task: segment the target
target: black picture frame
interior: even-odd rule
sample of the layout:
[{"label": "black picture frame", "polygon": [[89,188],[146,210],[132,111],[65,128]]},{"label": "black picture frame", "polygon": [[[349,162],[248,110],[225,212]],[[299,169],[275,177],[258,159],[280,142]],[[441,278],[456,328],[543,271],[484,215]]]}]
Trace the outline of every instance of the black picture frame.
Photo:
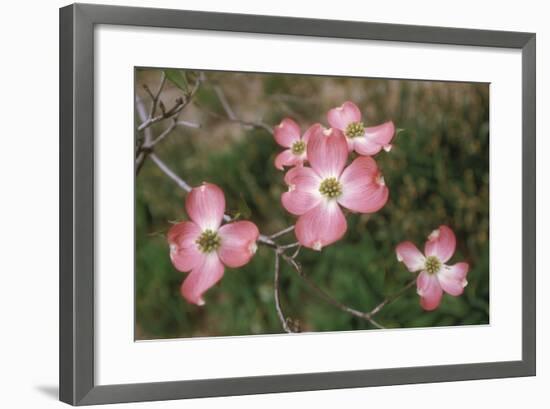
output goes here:
[{"label": "black picture frame", "polygon": [[[535,72],[536,60],[535,33],[528,33],[326,20],[99,5],[75,4],[60,9],[60,378],[60,400],[73,405],[79,405],[299,391],[477,379],[529,376],[535,375],[536,359],[535,273],[536,173],[535,169],[536,99]],[[174,28],[351,39],[375,40],[484,47],[498,47],[522,50],[522,223],[522,359],[517,361],[334,372],[251,377],[112,385],[96,385],[94,378],[94,29],[97,24]]]}]

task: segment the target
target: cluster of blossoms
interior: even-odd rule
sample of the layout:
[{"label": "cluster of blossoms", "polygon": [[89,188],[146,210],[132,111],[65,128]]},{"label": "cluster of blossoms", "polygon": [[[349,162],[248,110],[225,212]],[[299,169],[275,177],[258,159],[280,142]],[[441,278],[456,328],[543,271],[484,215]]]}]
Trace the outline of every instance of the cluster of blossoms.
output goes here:
[{"label": "cluster of blossoms", "polygon": [[[311,126],[302,135],[300,126],[290,118],[286,118],[274,128],[274,137],[277,143],[287,149],[276,156],[275,165],[280,170],[290,167],[283,178],[289,190],[282,194],[281,201],[284,208],[297,217],[294,232],[300,245],[317,251],[341,239],[347,230],[347,222],[343,209],[355,213],[373,213],[381,209],[388,201],[389,191],[373,156],[382,150],[390,151],[395,128],[391,121],[372,127],[365,127],[359,108],[350,101],[327,112],[328,128],[318,123]],[[192,189],[186,200],[186,210],[190,220],[175,224],[168,233],[171,260],[177,270],[189,273],[181,287],[181,294],[190,303],[204,305],[203,294],[223,277],[224,266],[234,268],[245,266],[256,252],[259,229],[251,221],[236,221],[222,225],[225,209],[225,197],[220,188],[213,184],[205,183]],[[417,277],[417,289],[423,309],[432,310],[438,307],[444,291],[453,296],[461,295],[467,283],[468,264],[463,262],[450,266],[445,264],[454,253],[456,245],[454,233],[447,226],[441,226],[428,237],[424,255],[410,242],[403,242],[396,247],[398,261],[403,262],[411,272],[420,272]]]},{"label": "cluster of blossoms", "polygon": [[[365,127],[359,108],[351,102],[346,102],[339,107],[329,110],[327,118],[331,128],[326,128],[318,123],[313,125],[301,136],[300,127],[290,118],[284,119],[274,130],[274,138],[281,146],[289,148],[276,157],[275,166],[281,170],[285,166],[293,166],[286,174],[284,179],[289,189],[281,197],[283,207],[289,212],[298,217],[295,228],[296,237],[301,245],[318,251],[342,238],[347,230],[347,223],[342,208],[355,213],[373,213],[382,208],[388,200],[389,191],[375,161],[371,156],[383,149],[390,150],[395,128],[391,121],[375,127]],[[348,166],[347,164],[354,150],[358,155]]]}]

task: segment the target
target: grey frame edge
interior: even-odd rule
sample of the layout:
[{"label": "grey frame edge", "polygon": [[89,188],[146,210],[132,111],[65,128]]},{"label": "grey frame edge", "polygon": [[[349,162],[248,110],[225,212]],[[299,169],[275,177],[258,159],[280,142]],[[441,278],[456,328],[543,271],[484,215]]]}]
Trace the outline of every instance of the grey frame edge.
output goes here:
[{"label": "grey frame edge", "polygon": [[[84,4],[73,4],[60,9],[60,251],[60,340],[59,399],[73,405],[82,405],[299,391],[525,376],[534,376],[536,371],[535,263],[536,181],[535,158],[536,140],[536,37],[534,33],[511,32],[310,19]],[[522,145],[523,217],[522,326],[522,360],[503,362],[286,375],[114,385],[95,385],[94,378],[94,153],[94,82],[93,32],[95,24],[108,24],[309,36],[513,48],[522,50]]]}]

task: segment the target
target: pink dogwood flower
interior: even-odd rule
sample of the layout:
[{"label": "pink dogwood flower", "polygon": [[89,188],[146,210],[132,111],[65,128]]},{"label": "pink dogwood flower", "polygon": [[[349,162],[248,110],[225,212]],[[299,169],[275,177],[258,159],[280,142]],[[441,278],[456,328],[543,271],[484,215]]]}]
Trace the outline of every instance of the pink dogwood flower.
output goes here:
[{"label": "pink dogwood flower", "polygon": [[360,109],[352,102],[348,101],[339,106],[330,110],[327,115],[330,126],[340,130],[344,133],[347,139],[349,152],[355,150],[358,154],[371,156],[377,154],[382,149],[388,152],[393,147],[390,143],[395,133],[395,127],[392,120],[376,126],[370,127],[365,127]]},{"label": "pink dogwood flower", "polygon": [[299,126],[296,122],[289,118],[284,118],[280,124],[274,127],[274,137],[277,143],[283,147],[288,148],[277,155],[275,159],[275,167],[280,170],[283,170],[285,166],[289,167],[294,166],[301,166],[307,159],[307,144],[311,133],[314,129],[314,126],[309,128],[301,137],[301,131]]},{"label": "pink dogwood flower", "polygon": [[307,155],[310,166],[296,167],[288,171],[284,177],[289,190],[282,195],[282,204],[287,211],[299,217],[295,226],[295,234],[301,245],[319,251],[325,246],[333,243],[342,238],[347,229],[347,224],[341,206],[353,212],[370,213],[378,211],[387,202],[389,193],[375,161],[370,157],[359,157],[345,168],[348,155],[347,142],[342,132],[336,129],[325,129],[318,124],[311,134],[307,148]]},{"label": "pink dogwood flower", "polygon": [[200,186],[192,189],[187,197],[185,205],[187,214],[191,220],[178,223],[169,230],[167,239],[170,247],[170,258],[175,268],[182,272],[190,272],[182,283],[180,290],[182,295],[188,302],[199,305],[204,305],[203,294],[220,280],[224,273],[224,265],[233,268],[241,267],[248,263],[256,251],[259,234],[257,226],[249,221],[239,221],[221,225],[224,216],[225,206],[225,199],[224,194],[220,188],[213,184],[205,183]]},{"label": "pink dogwood flower", "polygon": [[396,248],[397,261],[403,262],[410,272],[420,272],[417,277],[417,292],[420,297],[420,304],[426,310],[431,311],[438,307],[442,299],[443,291],[450,295],[455,296],[461,295],[467,284],[466,277],[470,266],[465,262],[460,262],[453,265],[444,264],[454,255],[456,244],[456,239],[452,230],[446,225],[442,225],[428,236],[423,255],[411,241],[401,242]]}]

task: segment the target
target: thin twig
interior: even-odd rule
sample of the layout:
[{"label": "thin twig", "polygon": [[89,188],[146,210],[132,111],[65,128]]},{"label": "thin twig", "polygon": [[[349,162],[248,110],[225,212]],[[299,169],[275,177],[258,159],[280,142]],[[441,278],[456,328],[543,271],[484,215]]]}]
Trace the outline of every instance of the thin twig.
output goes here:
[{"label": "thin twig", "polygon": [[281,324],[285,332],[289,333],[293,332],[288,325],[288,321],[283,312],[280,301],[280,292],[279,288],[280,282],[280,256],[279,251],[276,250],[275,253],[274,282],[274,293],[275,305],[278,317]]},{"label": "thin twig", "polygon": [[368,313],[371,317],[375,315],[385,306],[389,304],[402,295],[410,288],[416,283],[416,279],[414,279],[404,286],[404,287],[394,294],[388,297],[374,308]]},{"label": "thin twig", "polygon": [[294,225],[286,228],[269,236],[272,239],[274,239],[286,234],[293,231],[294,229]]},{"label": "thin twig", "polygon": [[[159,101],[160,95],[163,89],[166,82],[166,76],[163,70],[161,73],[161,78],[159,86],[157,91],[153,97],[152,100],[152,104],[149,116],[150,118],[154,117],[154,116],[156,112],[157,104]],[[149,87],[145,89],[150,92]]]},{"label": "thin twig", "polygon": [[285,250],[298,247],[300,246],[300,244],[299,242],[295,242],[293,243],[284,245],[280,245],[279,248]]}]

